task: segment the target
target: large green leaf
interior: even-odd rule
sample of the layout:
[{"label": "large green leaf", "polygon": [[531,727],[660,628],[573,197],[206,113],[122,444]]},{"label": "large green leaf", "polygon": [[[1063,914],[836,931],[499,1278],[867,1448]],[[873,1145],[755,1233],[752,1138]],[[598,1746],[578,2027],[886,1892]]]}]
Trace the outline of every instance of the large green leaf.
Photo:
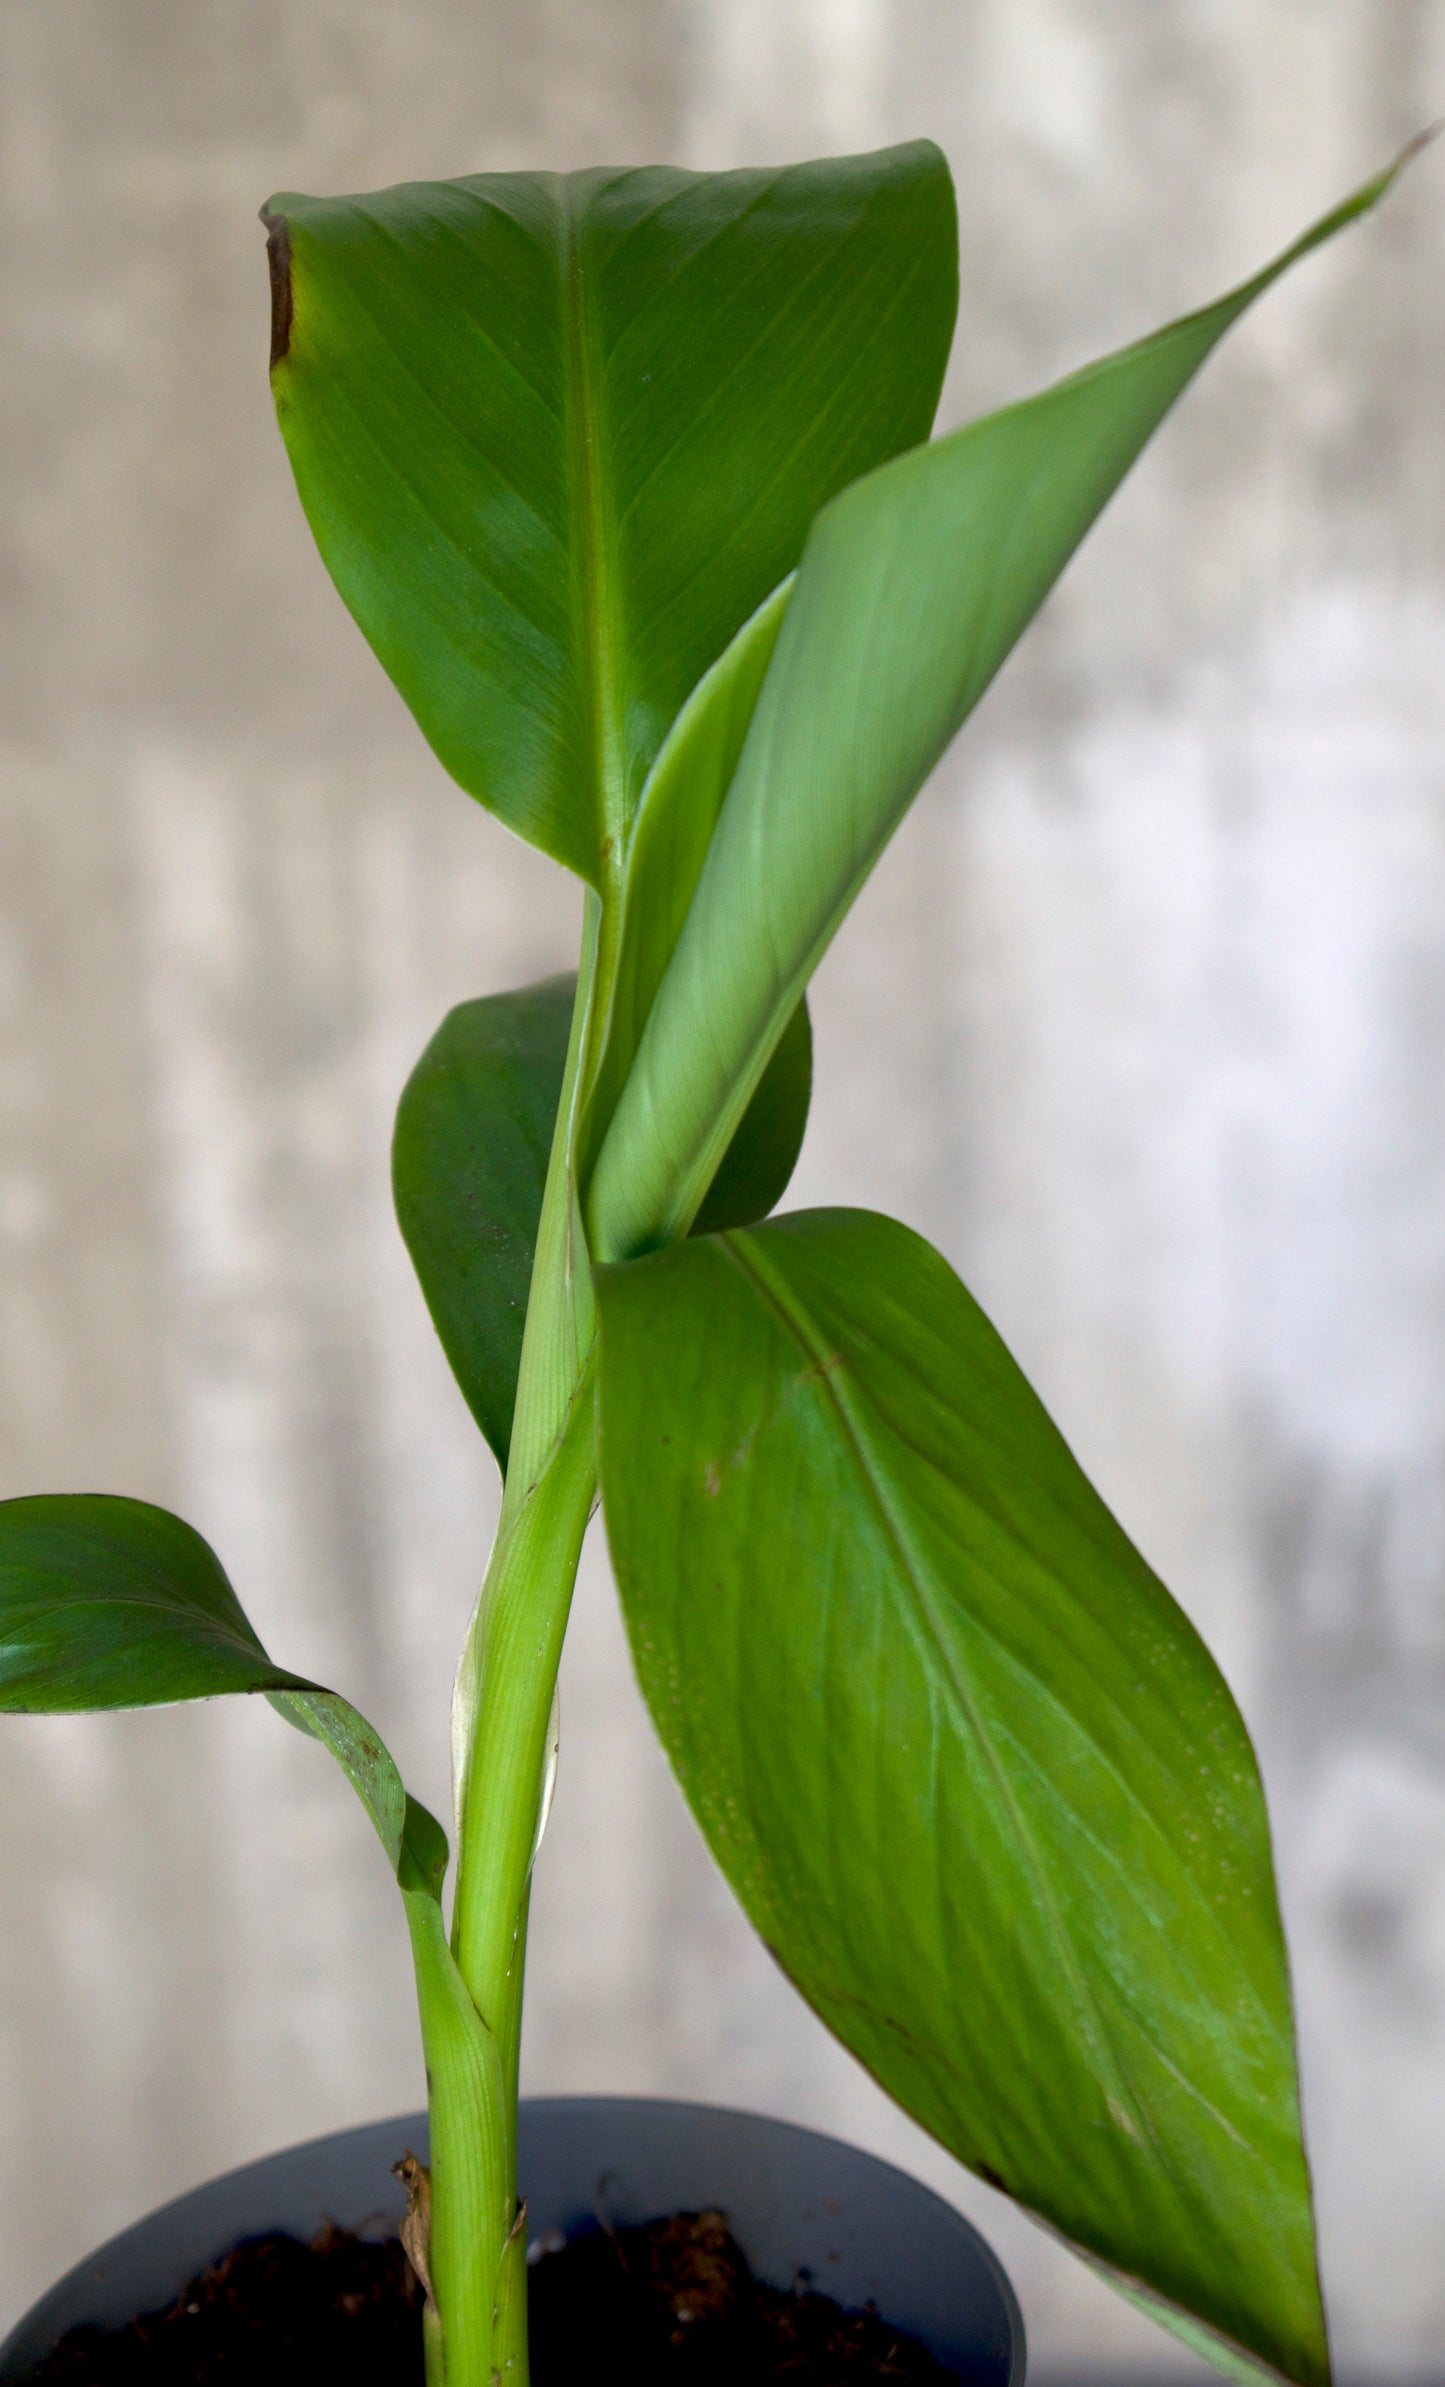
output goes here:
[{"label": "large green leaf", "polygon": [[832,1210],[681,1245],[598,1274],[600,1469],[608,1531],[637,1668],[659,1733],[715,1855],[765,1940],[817,2011],[905,2108],[956,2154],[1172,2314],[1204,2324],[1222,2351],[1313,2387],[1328,2375],[1299,2118],[1289,1990],[1258,1771],[1242,1721],[1203,1644],[1098,1498],[992,1328],[939,1256],[904,1227],[867,1213]]},{"label": "large green leaf", "polygon": [[344,1768],[373,1822],[403,1889],[437,1899],[447,1860],[446,1837],[430,1814],[407,1795],[389,1753],[363,1717],[342,1698],[274,1664],[252,1629],[215,1555],[199,1534],[167,1511],[140,1501],[104,1495],[51,1495],[0,1502],[0,1712],[68,1712],[139,1707],[238,1693],[265,1693],[288,1719],[325,1744]]},{"label": "large green leaf", "polygon": [[1143,446],[1225,330],[1287,266],[1364,212],[1385,190],[1398,165],[1354,194],[1253,279],[1217,302],[1038,395],[886,465],[833,501],[815,523],[735,774],[692,903],[595,1167],[587,1216],[592,1250],[606,1260],[668,1242],[692,1215],[759,1072],[823,952],[901,815]]},{"label": "large green leaf", "polygon": [[509,825],[600,886],[618,869],[630,815],[661,739],[699,677],[797,559],[815,510],[851,480],[929,433],[956,305],[956,236],[947,166],[929,142],[783,169],[697,175],[668,168],[480,176],[327,200],[282,193],[267,206],[274,294],[273,391],[304,508],[340,592],[447,768]]},{"label": "large green leaf", "polygon": [[[450,1012],[418,1061],[400,1099],[393,1145],[393,1184],[398,1220],[440,1340],[467,1403],[505,1474],[508,1461],[529,1289],[555,1117],[563,1081],[576,982],[570,976],[459,1005]],[[766,1214],[783,1194],[801,1146],[811,1087],[811,1044],[806,1006],[800,1005],[753,1096],[700,1213],[700,1227],[747,1224]]]}]

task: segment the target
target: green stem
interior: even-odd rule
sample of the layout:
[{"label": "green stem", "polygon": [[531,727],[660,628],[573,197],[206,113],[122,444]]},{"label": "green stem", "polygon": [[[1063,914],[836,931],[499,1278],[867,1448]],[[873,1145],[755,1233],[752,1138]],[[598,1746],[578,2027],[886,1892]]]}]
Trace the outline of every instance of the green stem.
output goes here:
[{"label": "green stem", "polygon": [[423,2340],[425,2387],[446,2387],[446,2372],[440,2314],[434,2302],[428,2299],[423,2311]]},{"label": "green stem", "polygon": [[460,1805],[459,1856],[452,1939],[457,1965],[497,2041],[508,2074],[515,2075],[526,1902],[538,1826],[553,1694],[582,1541],[595,1494],[596,1476],[591,1364],[588,1360],[554,1457],[512,1522],[499,1535],[468,1657],[476,1672],[474,1734]]},{"label": "green stem", "polygon": [[427,2261],[432,2293],[425,2332],[428,2387],[489,2387],[496,2358],[494,2319],[498,2275],[515,2212],[515,2195],[509,2191],[515,2134],[509,2136],[507,2075],[495,2037],[487,2028],[451,1955],[439,1904],[430,1891],[404,1889],[422,2027],[431,2119],[431,2210]]},{"label": "green stem", "polygon": [[575,1574],[595,1488],[595,1446],[589,1366],[550,1465],[498,1539],[467,1652],[477,1677],[472,1755],[462,1789],[452,1947],[448,1949],[437,1908],[413,1914],[413,1938],[427,2063],[432,2142],[432,2280],[442,2319],[446,2387],[526,2387],[525,2238],[516,2190],[516,2103],[527,1904],[538,1829],[553,1691]]},{"label": "green stem", "polygon": [[[527,1914],[558,1668],[581,1549],[597,1486],[593,1390],[595,1314],[574,1175],[577,1122],[592,1068],[613,967],[608,908],[589,894],[576,1006],[535,1255],[507,1478],[498,1535],[459,1668],[453,1732],[457,1798],[457,1870],[451,1941],[455,1971],[494,2051],[497,2073],[479,2112],[475,2079],[431,2077],[434,2243],[449,2251],[435,2278],[445,2344],[446,2387],[527,2387],[525,2229],[516,2191],[516,2105]],[[452,2152],[439,2174],[434,2157],[442,2145]]]}]

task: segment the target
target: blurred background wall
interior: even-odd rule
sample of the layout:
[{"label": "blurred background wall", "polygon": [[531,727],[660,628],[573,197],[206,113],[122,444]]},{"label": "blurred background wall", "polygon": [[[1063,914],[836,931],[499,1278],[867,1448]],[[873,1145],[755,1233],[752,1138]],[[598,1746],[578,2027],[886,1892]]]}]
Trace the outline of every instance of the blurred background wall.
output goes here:
[{"label": "blurred background wall", "polygon": [[[8,0],[0,11],[0,575],[0,1490],[121,1489],[177,1505],[217,1543],[266,1639],[374,1715],[424,1797],[443,1805],[449,1672],[495,1510],[490,1468],[446,1373],[389,1217],[390,1108],[409,1063],[450,1002],[567,965],[575,892],[444,780],[332,594],[303,527],[269,411],[260,201],[274,186],[352,190],[415,175],[656,158],[716,167],[933,134],[953,161],[963,218],[963,313],[945,420],[1011,397],[1224,287],[1445,106],[1445,12],[1421,0],[409,0]],[[1119,501],[892,848],[817,985],[818,1096],[795,1195],[893,1208],[940,1243],[994,1316],[1122,1517],[1219,1651],[1258,1736],[1280,1836],[1332,2306],[1348,2370],[1415,2378],[1445,2360],[1445,981],[1445,179],[1433,158],[1367,228],[1307,267],[1232,339]],[[0,2318],[110,2229],[202,2176],[285,2141],[420,2101],[406,1959],[391,1883],[340,1776],[265,1711],[241,1702],[133,1718],[8,1721],[0,1738]],[[777,1979],[719,1885],[651,1744],[594,1547],[566,1663],[562,1783],[539,1878],[526,2067],[533,2088],[655,2090],[760,2105],[849,2134],[913,2164],[983,2219],[1016,2269],[1042,2379],[1183,2361],[894,2114]]]}]

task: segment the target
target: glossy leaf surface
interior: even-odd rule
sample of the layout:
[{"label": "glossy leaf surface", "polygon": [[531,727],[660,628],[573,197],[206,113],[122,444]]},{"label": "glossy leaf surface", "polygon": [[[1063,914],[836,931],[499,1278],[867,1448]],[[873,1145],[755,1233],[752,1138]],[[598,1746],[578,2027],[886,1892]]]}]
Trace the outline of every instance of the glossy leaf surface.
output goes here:
[{"label": "glossy leaf surface", "polygon": [[252,1629],[216,1557],[199,1534],[169,1512],[139,1501],[98,1495],[37,1496],[0,1503],[0,1709],[16,1712],[54,1712],[143,1706],[228,1693],[315,1688],[273,1664]]},{"label": "glossy leaf surface", "polygon": [[[449,1013],[414,1069],[399,1104],[393,1148],[393,1183],[398,1220],[440,1340],[467,1403],[505,1474],[509,1452],[528,1297],[555,1115],[563,1081],[575,982],[569,977],[460,1005]],[[722,1226],[753,1223],[782,1197],[802,1143],[811,1088],[811,1045],[806,1006],[800,1006],[754,1095],[707,1199],[705,1224]]]},{"label": "glossy leaf surface", "polygon": [[929,434],[956,307],[956,236],[948,169],[931,143],[902,148],[774,170],[697,175],[669,168],[481,176],[328,200],[283,193],[270,203],[274,397],[304,508],[337,587],[448,770],[515,830],[600,886],[615,867],[646,772],[682,702],[748,616],[796,563],[813,513],[846,483]]},{"label": "glossy leaf surface", "polygon": [[829,504],[812,530],[760,697],[691,906],[594,1171],[588,1214],[591,1249],[605,1260],[656,1247],[690,1215],[770,1049],[889,834],[1142,448],[1225,330],[1287,266],[1366,210],[1388,185],[1389,173],[1357,192],[1259,275],[1221,300],[1043,392],[885,466]]},{"label": "glossy leaf surface", "polygon": [[265,1693],[300,1728],[323,1742],[342,1765],[370,1816],[404,1888],[438,1896],[447,1858],[445,1835],[427,1811],[408,1798],[389,1754],[366,1721],[344,1699],[275,1665],[255,1634],[210,1546],[184,1521],[149,1503],[103,1495],[53,1495],[0,1502],[0,1711],[38,1713],[131,1708],[238,1693]]},{"label": "glossy leaf surface", "polygon": [[1290,1999],[1258,1770],[1242,1721],[1203,1643],[1105,1508],[988,1322],[939,1256],[902,1226],[867,1213],[824,1210],[599,1271],[601,1477],[608,1532],[636,1664],[658,1731],[716,1857],[767,1944],[818,2012],[903,2106],[957,2155],[1109,2267],[1256,2364],[1312,2387],[1328,2375],[1298,2110]]}]

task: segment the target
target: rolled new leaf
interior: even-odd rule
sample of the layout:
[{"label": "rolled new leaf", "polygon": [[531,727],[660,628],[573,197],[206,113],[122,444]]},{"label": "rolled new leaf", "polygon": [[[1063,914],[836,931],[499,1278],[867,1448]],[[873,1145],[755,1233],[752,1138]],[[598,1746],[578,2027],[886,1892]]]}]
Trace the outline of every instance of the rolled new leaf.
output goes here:
[{"label": "rolled new leaf", "polygon": [[1243,1722],[1203,1643],[1097,1496],[997,1335],[942,1259],[906,1228],[868,1213],[823,1210],[689,1243],[598,1274],[600,1474],[607,1528],[634,1658],[656,1727],[713,1853],[761,1935],[820,2016],[902,2105],[960,2159],[1042,2217],[1226,2367],[1318,2387],[1329,2375],[1298,2104],[1290,1995],[1259,1775]]},{"label": "rolled new leaf", "polygon": [[816,509],[861,473],[929,435],[951,337],[957,296],[956,233],[949,171],[930,142],[864,156],[713,175],[664,168],[486,175],[328,200],[283,193],[269,203],[275,403],[304,508],[337,587],[447,769],[510,827],[600,887],[619,875],[628,826],[651,760],[696,681],[796,561]]},{"label": "rolled new leaf", "polygon": [[818,961],[899,819],[1142,448],[1224,332],[1285,269],[1376,203],[1402,160],[1327,215],[1263,271],[1219,301],[1041,393],[889,463],[833,501],[816,521],[707,859],[596,1164],[586,1210],[592,1252],[606,1260],[668,1242],[689,1223],[756,1080]]},{"label": "rolled new leaf", "polygon": [[753,614],[694,688],[667,737],[646,782],[630,836],[616,962],[602,1055],[589,1099],[581,1159],[582,1175],[588,1174],[631,1069],[649,1013],[685,922],[728,789],[732,783],[795,582],[790,576]]}]

